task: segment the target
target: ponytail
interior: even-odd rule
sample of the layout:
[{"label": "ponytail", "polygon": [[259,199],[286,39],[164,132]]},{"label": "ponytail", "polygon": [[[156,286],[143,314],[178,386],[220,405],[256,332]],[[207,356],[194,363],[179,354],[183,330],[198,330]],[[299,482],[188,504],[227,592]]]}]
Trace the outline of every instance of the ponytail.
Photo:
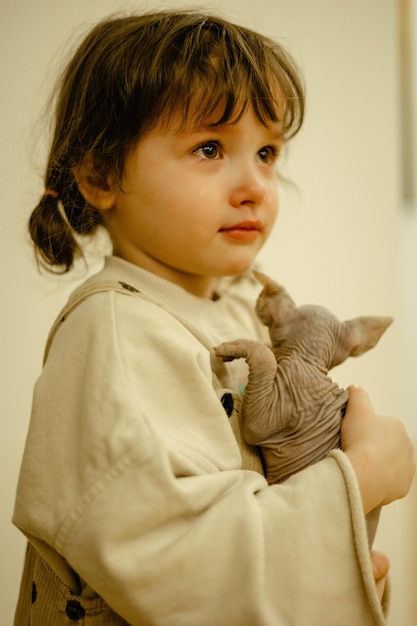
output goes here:
[{"label": "ponytail", "polygon": [[61,193],[56,189],[56,185],[47,188],[40,201],[31,214],[28,226],[30,235],[39,257],[48,268],[61,267],[63,273],[68,272],[72,267],[76,258],[81,257],[83,254],[78,235],[85,236],[91,235],[103,222],[100,214],[95,208],[88,205],[79,191],[74,179],[70,183],[62,187]]},{"label": "ponytail", "polygon": [[51,195],[45,194],[31,214],[29,221],[29,233],[35,245],[36,250],[41,260],[49,266],[62,266],[63,272],[67,272],[72,266],[74,261],[74,257],[79,253],[79,246],[68,223],[63,217],[58,208],[59,199],[55,198]]}]

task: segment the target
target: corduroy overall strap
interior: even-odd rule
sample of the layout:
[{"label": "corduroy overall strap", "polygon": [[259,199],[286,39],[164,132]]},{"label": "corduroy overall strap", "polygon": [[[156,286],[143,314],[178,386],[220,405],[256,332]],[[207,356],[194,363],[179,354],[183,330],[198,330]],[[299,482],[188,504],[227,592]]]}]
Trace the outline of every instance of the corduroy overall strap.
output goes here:
[{"label": "corduroy overall strap", "polygon": [[90,279],[86,284],[75,290],[64,307],[63,307],[55,321],[49,333],[46,344],[44,353],[43,364],[45,364],[48,357],[49,351],[54,338],[59,328],[71,312],[76,308],[87,298],[92,295],[104,292],[113,291],[126,295],[134,296],[142,296],[141,292],[126,283],[119,281],[107,281],[101,280],[93,281]]}]

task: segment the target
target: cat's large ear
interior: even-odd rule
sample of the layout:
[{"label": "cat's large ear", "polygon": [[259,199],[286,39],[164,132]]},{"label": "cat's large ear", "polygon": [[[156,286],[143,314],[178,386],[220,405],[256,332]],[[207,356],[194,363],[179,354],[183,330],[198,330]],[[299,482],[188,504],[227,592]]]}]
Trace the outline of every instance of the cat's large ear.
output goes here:
[{"label": "cat's large ear", "polygon": [[375,346],[383,334],[393,321],[393,317],[363,316],[342,323],[340,333],[337,339],[334,357],[331,368],[341,363],[350,356],[356,357],[361,355]]},{"label": "cat's large ear", "polygon": [[263,285],[265,294],[269,296],[272,296],[280,292],[283,288],[269,277],[263,273],[257,270],[253,270],[253,274],[259,282]]},{"label": "cat's large ear", "polygon": [[256,311],[262,322],[270,327],[275,327],[279,326],[284,327],[293,317],[297,307],[291,297],[283,286],[280,285],[264,274],[256,270],[253,271],[255,276],[264,287],[259,296],[256,307]]}]

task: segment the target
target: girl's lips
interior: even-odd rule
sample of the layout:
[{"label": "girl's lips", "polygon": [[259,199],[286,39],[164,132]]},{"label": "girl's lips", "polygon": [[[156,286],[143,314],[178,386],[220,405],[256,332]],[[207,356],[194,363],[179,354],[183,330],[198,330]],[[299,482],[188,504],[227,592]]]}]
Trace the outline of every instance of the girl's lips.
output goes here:
[{"label": "girl's lips", "polygon": [[243,222],[227,227],[220,229],[220,232],[233,239],[241,241],[252,241],[256,240],[263,226],[262,222],[258,220],[248,221]]}]

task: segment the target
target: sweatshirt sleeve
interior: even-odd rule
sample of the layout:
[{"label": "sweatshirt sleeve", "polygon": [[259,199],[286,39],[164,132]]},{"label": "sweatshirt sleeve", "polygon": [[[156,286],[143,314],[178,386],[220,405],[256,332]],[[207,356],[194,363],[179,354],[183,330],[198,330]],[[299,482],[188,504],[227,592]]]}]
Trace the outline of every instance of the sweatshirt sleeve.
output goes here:
[{"label": "sweatshirt sleeve", "polygon": [[212,387],[208,351],[181,324],[150,303],[143,302],[139,316],[133,300],[107,293],[91,299],[71,315],[57,335],[48,361],[35,391],[34,406],[16,502],[15,523],[30,536],[51,545],[106,602],[132,626],[146,625],[241,626],[346,626],[384,623],[372,577],[361,503],[354,473],[342,451],[335,453],[280,485],[270,487],[259,473],[240,469],[240,454],[225,413]]}]

